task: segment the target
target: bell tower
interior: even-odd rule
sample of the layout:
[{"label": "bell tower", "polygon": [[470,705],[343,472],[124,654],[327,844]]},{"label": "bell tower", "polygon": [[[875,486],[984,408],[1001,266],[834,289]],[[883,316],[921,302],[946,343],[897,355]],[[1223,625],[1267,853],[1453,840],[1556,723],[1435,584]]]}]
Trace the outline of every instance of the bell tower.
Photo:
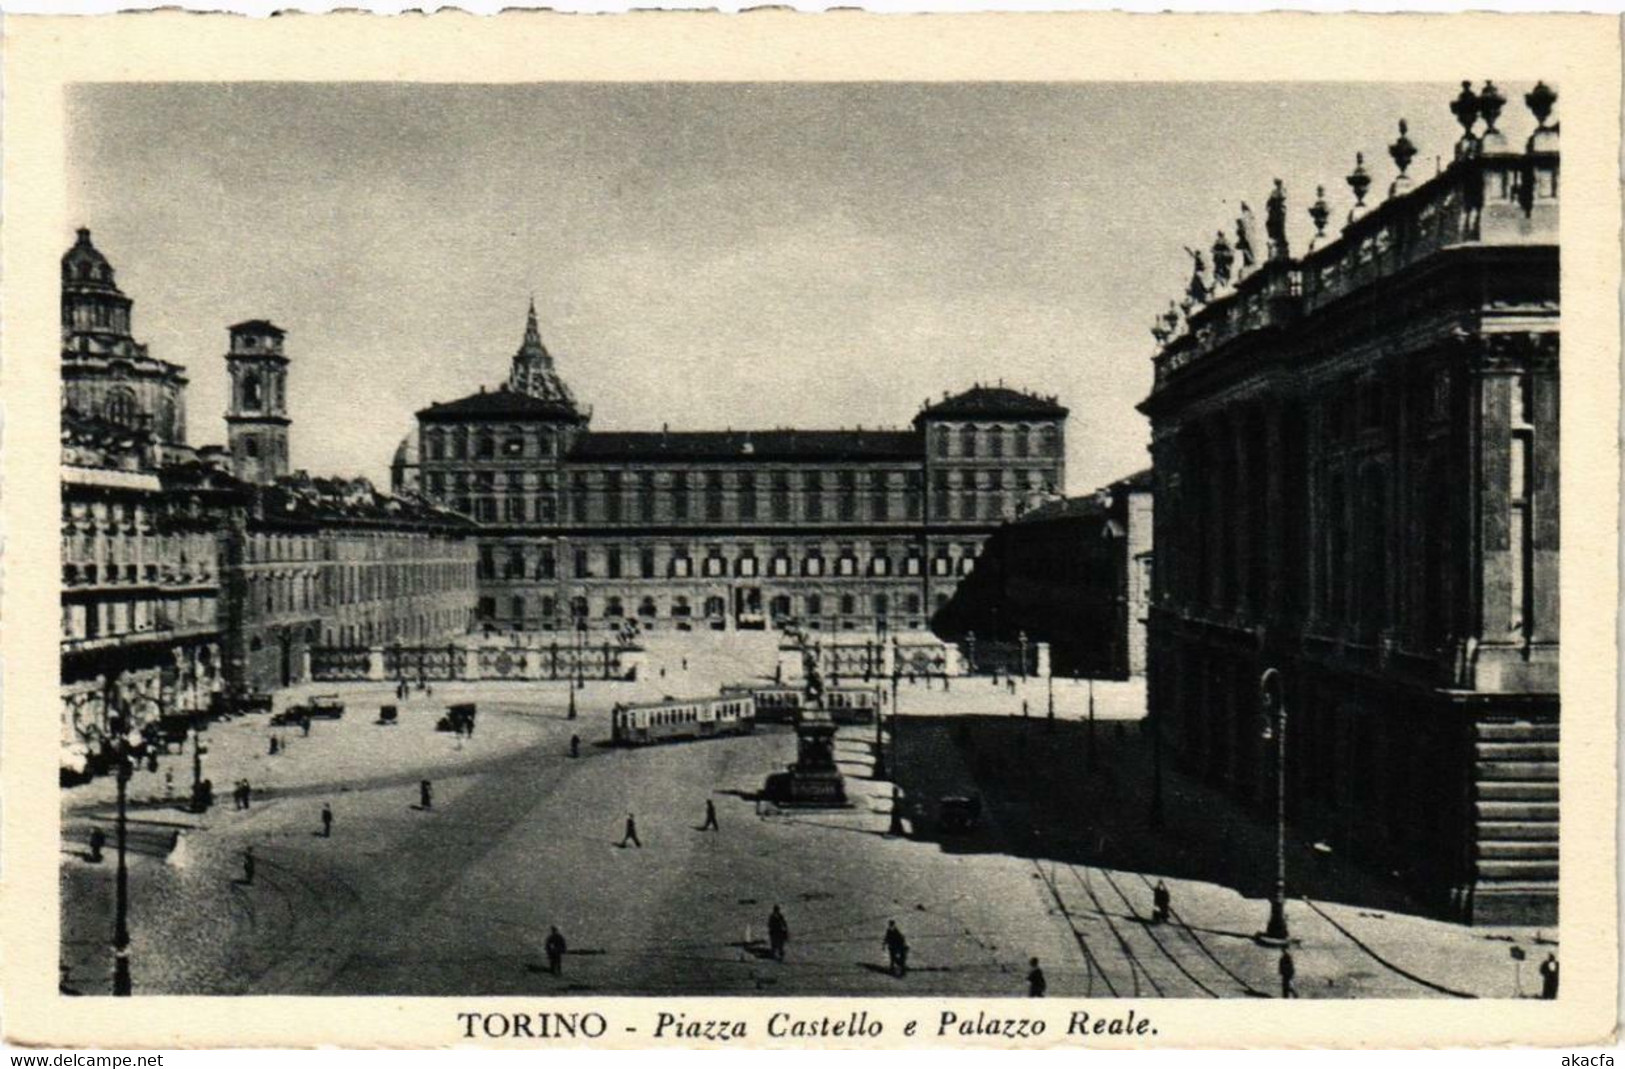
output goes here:
[{"label": "bell tower", "polygon": [[283,351],[285,332],[266,320],[250,320],[229,327],[230,347],[226,359],[232,387],[227,413],[228,443],[234,474],[245,482],[267,485],[288,474],[288,438],[290,421],[286,407],[286,383],[288,360]]}]

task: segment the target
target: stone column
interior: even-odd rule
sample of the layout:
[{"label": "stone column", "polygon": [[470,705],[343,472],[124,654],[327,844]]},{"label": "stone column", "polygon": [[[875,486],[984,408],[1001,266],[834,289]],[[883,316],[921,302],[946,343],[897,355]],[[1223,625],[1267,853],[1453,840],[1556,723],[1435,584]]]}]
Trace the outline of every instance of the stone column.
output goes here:
[{"label": "stone column", "polygon": [[381,647],[375,646],[368,649],[366,678],[370,681],[381,681],[385,679],[384,651]]},{"label": "stone column", "polygon": [[1043,679],[1048,677],[1052,674],[1051,667],[1050,642],[1038,642],[1035,647],[1036,663],[1035,674],[1037,678]]}]

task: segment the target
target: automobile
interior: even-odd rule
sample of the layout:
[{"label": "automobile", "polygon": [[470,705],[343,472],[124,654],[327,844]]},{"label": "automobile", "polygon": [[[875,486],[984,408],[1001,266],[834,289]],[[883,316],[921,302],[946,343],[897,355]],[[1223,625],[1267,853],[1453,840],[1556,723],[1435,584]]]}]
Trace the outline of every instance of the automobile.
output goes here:
[{"label": "automobile", "polygon": [[976,796],[943,796],[938,803],[938,822],[942,831],[952,833],[961,833],[969,831],[980,822],[982,806],[980,798]]},{"label": "automobile", "polygon": [[322,695],[313,697],[302,707],[312,719],[339,719],[344,715],[345,706],[337,695]]}]

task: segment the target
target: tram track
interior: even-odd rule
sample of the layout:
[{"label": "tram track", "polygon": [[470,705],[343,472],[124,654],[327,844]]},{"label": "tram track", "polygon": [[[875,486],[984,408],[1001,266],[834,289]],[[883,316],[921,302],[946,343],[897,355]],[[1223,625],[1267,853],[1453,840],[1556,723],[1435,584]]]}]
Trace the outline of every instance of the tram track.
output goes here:
[{"label": "tram track", "polygon": [[[1176,909],[1170,906],[1169,917],[1188,940],[1221,972],[1240,987],[1245,994],[1251,997],[1268,998],[1269,994],[1256,988],[1222,961],[1203,939],[1183,918]],[[1146,885],[1147,889],[1154,889],[1152,882],[1144,873],[1136,873],[1140,880]]]}]

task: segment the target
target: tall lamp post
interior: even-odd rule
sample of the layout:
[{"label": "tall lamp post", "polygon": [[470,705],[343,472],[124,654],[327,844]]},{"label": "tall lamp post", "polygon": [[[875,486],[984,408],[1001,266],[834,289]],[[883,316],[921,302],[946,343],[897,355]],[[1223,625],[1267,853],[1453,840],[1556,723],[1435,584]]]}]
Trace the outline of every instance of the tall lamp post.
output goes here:
[{"label": "tall lamp post", "polygon": [[1086,766],[1091,770],[1095,767],[1096,757],[1096,727],[1095,704],[1093,681],[1093,674],[1088,679],[1088,690],[1087,711],[1088,723],[1086,761]]},{"label": "tall lamp post", "polygon": [[1259,682],[1259,702],[1263,720],[1261,736],[1266,742],[1274,740],[1277,752],[1277,835],[1276,882],[1267,925],[1262,937],[1269,942],[1284,945],[1289,939],[1289,930],[1285,910],[1286,882],[1286,810],[1285,799],[1286,777],[1286,740],[1287,712],[1281,675],[1277,669],[1270,667],[1262,673]]},{"label": "tall lamp post", "polygon": [[900,806],[900,792],[898,783],[900,768],[900,744],[898,699],[899,695],[897,666],[894,658],[891,712],[892,719],[891,786],[891,803],[888,835],[903,836],[904,830]]},{"label": "tall lamp post", "polygon": [[[115,917],[112,950],[114,955],[113,995],[128,998],[133,993],[129,956],[130,938],[128,920],[129,905],[127,855],[127,792],[133,769],[130,753],[128,704],[120,702],[117,715],[109,720],[116,725],[116,842],[117,862],[115,892]],[[108,711],[112,712],[114,696],[110,685],[106,700]]]}]

